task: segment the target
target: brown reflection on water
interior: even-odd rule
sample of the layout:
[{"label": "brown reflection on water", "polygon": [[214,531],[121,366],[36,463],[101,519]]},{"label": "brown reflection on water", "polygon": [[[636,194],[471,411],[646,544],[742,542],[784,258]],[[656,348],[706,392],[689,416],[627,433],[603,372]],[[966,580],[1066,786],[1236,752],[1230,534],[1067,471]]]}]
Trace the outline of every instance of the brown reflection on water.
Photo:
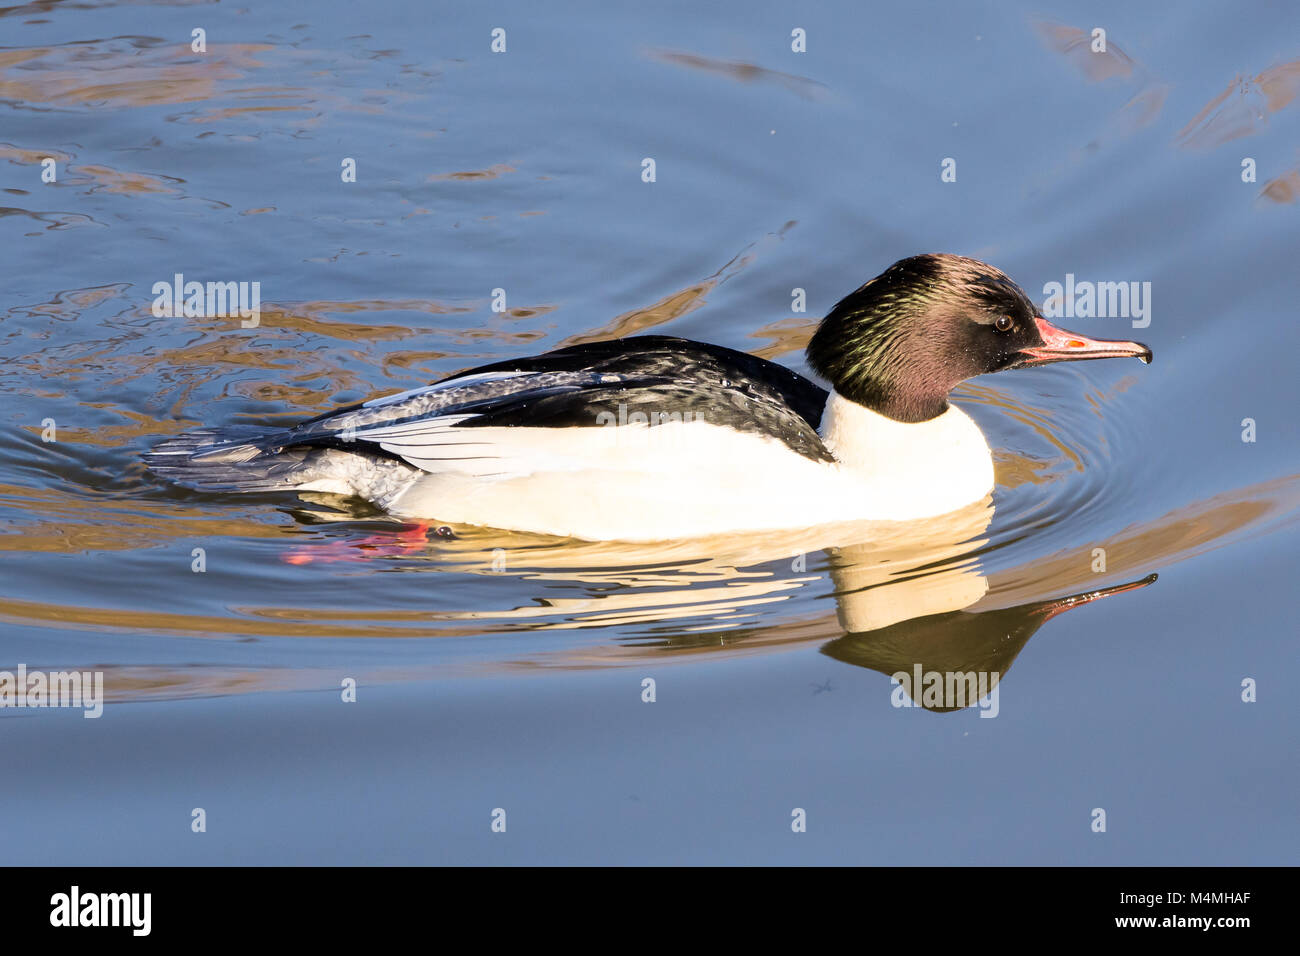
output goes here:
[{"label": "brown reflection on water", "polygon": [[[233,142],[254,142],[265,133],[290,127],[299,132],[320,125],[326,118],[344,111],[382,115],[390,103],[411,101],[415,94],[393,88],[350,90],[346,84],[291,86],[260,82],[267,67],[296,66],[326,76],[333,70],[345,76],[356,53],[258,43],[208,42],[204,53],[193,52],[188,42],[172,43],[148,36],[115,36],[26,49],[0,50],[0,99],[39,109],[112,109],[220,103],[167,117],[167,121],[212,126],[231,124],[234,128],[223,134]],[[96,165],[77,169],[97,184],[93,190],[125,195],[173,191],[168,184],[159,188],[158,179]],[[199,138],[216,134],[217,130],[207,128]],[[215,200],[204,200],[224,208],[228,205]],[[416,70],[422,76],[436,75]]]},{"label": "brown reflection on water", "polygon": [[495,179],[505,174],[515,172],[516,168],[508,164],[495,164],[485,169],[469,171],[465,171],[428,175],[427,181],[479,181]]},{"label": "brown reflection on water", "polygon": [[226,516],[168,501],[129,500],[115,497],[82,498],[55,488],[36,488],[18,485],[0,485],[0,503],[39,518],[7,520],[4,534],[0,534],[0,553],[20,553],[74,554],[89,551],[122,551],[164,546],[175,541],[193,541],[202,538],[281,538],[285,531],[266,521]]},{"label": "brown reflection on water", "polygon": [[[509,330],[501,328],[472,328],[461,325],[435,326],[411,323],[398,325],[341,322],[333,316],[372,313],[407,312],[429,315],[461,315],[477,312],[481,306],[442,303],[434,300],[411,299],[399,300],[370,299],[350,301],[312,301],[283,306],[262,306],[261,327],[289,328],[309,335],[351,340],[392,341],[436,335],[460,344],[469,344],[484,340],[510,345],[535,341],[542,333],[532,330]],[[503,316],[509,319],[527,318],[546,314],[556,309],[553,304],[538,304],[513,308]]]},{"label": "brown reflection on water", "polygon": [[369,341],[398,341],[437,332],[448,333],[454,330],[417,327],[407,324],[382,324],[340,321],[334,316],[375,313],[408,312],[435,315],[472,313],[475,309],[469,306],[451,305],[429,300],[397,300],[368,299],[351,301],[320,300],[286,305],[264,304],[261,311],[261,327],[266,328],[287,328],[313,336]]},{"label": "brown reflection on water", "polygon": [[[1059,595],[1098,592],[1243,538],[1294,524],[1300,504],[1300,476],[1290,476],[1196,502],[1110,536],[986,575],[970,553],[983,543],[969,534],[988,521],[988,504],[921,526],[875,526],[870,538],[858,544],[836,544],[865,534],[864,526],[817,529],[789,536],[758,535],[747,541],[666,542],[657,546],[581,543],[464,529],[463,538],[438,543],[423,562],[406,564],[407,573],[459,572],[492,575],[493,550],[507,543],[511,605],[470,611],[256,606],[232,607],[228,616],[85,607],[9,598],[0,602],[0,620],[94,629],[211,636],[322,637],[429,637],[609,626],[613,624],[680,621],[669,634],[579,648],[543,650],[525,658],[474,665],[486,669],[615,665],[706,653],[747,653],[890,630],[890,647],[906,644],[909,622],[920,620],[917,640],[931,649],[938,640],[934,618],[960,611],[965,616],[951,620],[980,629],[1003,618],[973,624],[970,617],[1010,609],[1036,622],[1024,640],[1058,612],[1087,602],[1061,600]],[[6,547],[70,550],[156,546],[159,540],[228,534],[269,537],[283,532],[255,522],[214,520],[174,507],[110,501],[95,505],[114,509],[103,526],[60,522],[56,531],[0,537]],[[819,583],[834,589],[834,606],[778,623],[747,626],[762,619],[751,611]],[[600,590],[570,600],[554,587],[563,581],[598,583]],[[1093,573],[1094,547],[1106,548],[1106,573]],[[826,561],[818,562],[815,547],[825,550]],[[1019,648],[999,668],[1004,674]],[[60,516],[47,500],[42,510]]]},{"label": "brown reflection on water", "polygon": [[[479,305],[460,305],[422,299],[333,301],[319,300],[290,304],[263,303],[257,328],[242,328],[240,317],[154,317],[147,301],[133,294],[128,283],[59,292],[49,302],[11,308],[8,314],[71,321],[111,299],[136,300],[117,315],[86,323],[99,335],[85,331],[57,349],[50,348],[47,337],[30,335],[17,325],[4,336],[11,341],[0,377],[21,376],[27,381],[72,383],[94,381],[111,387],[163,372],[164,391],[179,386],[179,393],[171,402],[171,427],[196,423],[186,416],[193,390],[202,383],[221,382],[221,392],[277,403],[300,415],[332,406],[339,391],[355,391],[373,398],[411,385],[379,385],[340,360],[346,358],[377,366],[386,374],[449,356],[448,350],[380,350],[376,345],[438,336],[449,343],[476,346],[487,340],[515,347],[530,344],[542,336],[540,330],[498,327],[430,326],[422,316],[464,315],[478,311]],[[138,412],[114,409],[133,424],[118,430],[71,430],[65,434],[93,444],[120,444],[120,440],[157,433]],[[548,313],[553,305],[514,309],[506,318],[512,322]],[[261,370],[272,374],[261,380],[234,379],[232,371]],[[411,315],[404,321],[376,322],[372,316]],[[323,346],[324,341],[347,343],[344,354]]]},{"label": "brown reflection on water", "polygon": [[1300,168],[1290,170],[1267,182],[1261,191],[1260,197],[1274,203],[1281,204],[1287,204],[1295,202],[1300,193]]},{"label": "brown reflection on water", "polygon": [[824,84],[806,77],[768,69],[751,63],[727,60],[690,53],[657,49],[646,51],[648,57],[665,63],[721,76],[743,83],[766,83],[779,86],[805,99],[819,99],[826,95],[827,89]]},{"label": "brown reflection on water", "polygon": [[[61,164],[59,178],[49,186],[58,187],[90,187],[83,191],[87,194],[99,193],[124,197],[165,196],[182,199],[199,198],[188,196],[180,187],[186,184],[183,179],[167,176],[155,176],[139,172],[121,170],[101,164],[78,164],[73,162],[76,156],[57,150],[28,149],[0,143],[0,157],[16,165],[40,165],[43,159],[50,158]],[[218,200],[198,199],[217,208],[223,208],[227,205]]]},{"label": "brown reflection on water", "polygon": [[[995,632],[1009,618],[1003,614],[981,623],[972,619],[988,613],[1010,611],[1028,627],[1020,646],[1054,615],[1089,601],[1061,598],[1065,595],[1089,595],[1134,583],[1147,584],[1152,569],[1162,569],[1224,545],[1294,525],[1300,512],[1300,476],[1290,476],[1232,491],[1170,511],[1157,519],[1133,525],[1109,538],[1082,544],[987,575],[974,563],[957,558],[938,562],[914,561],[875,566],[871,544],[830,549],[830,571],[836,585],[836,612],[785,623],[707,634],[680,633],[652,643],[622,644],[574,652],[581,662],[615,664],[674,656],[680,653],[735,653],[804,642],[852,638],[848,645],[867,646],[870,635],[889,628],[889,642],[896,647],[907,643],[914,623],[918,651],[951,639],[959,649],[960,639],[943,637],[944,626],[933,619],[960,611],[963,615],[946,620],[983,633],[987,622]],[[1106,572],[1093,573],[1096,547],[1106,549]],[[559,650],[544,657],[547,664],[566,663],[571,655]],[[1017,645],[999,669],[1003,674],[1021,648]],[[977,664],[978,653],[966,663]],[[972,543],[954,552],[969,551]]]},{"label": "brown reflection on water", "polygon": [[1125,104],[1116,116],[1115,122],[1121,133],[1126,133],[1149,126],[1156,120],[1163,108],[1171,88],[1170,84],[1156,83],[1142,90]]},{"label": "brown reflection on water", "polygon": [[53,158],[59,164],[66,164],[71,161],[72,156],[57,150],[43,150],[25,149],[6,143],[0,143],[0,160],[4,160],[17,165],[40,165],[45,158]]},{"label": "brown reflection on water", "polygon": [[1190,121],[1177,135],[1178,142],[1185,148],[1210,148],[1260,132],[1266,125],[1268,115],[1289,106],[1300,92],[1300,59],[1268,69],[1250,78],[1239,74]]},{"label": "brown reflection on water", "polygon": [[[1153,521],[1134,524],[1109,537],[1092,541],[1000,574],[997,592],[999,605],[1038,599],[1052,590],[1083,590],[1096,585],[1098,577],[1108,581],[1186,560],[1228,543],[1247,531],[1262,533],[1295,523],[1300,502],[1300,475],[1293,475],[1226,492],[1183,506]],[[1094,548],[1105,548],[1107,573],[1102,577],[1091,571]]]},{"label": "brown reflection on water", "polygon": [[[24,216],[38,222],[47,224],[44,228],[51,231],[86,225],[91,226],[105,226],[107,225],[87,215],[55,210],[29,210],[17,207],[0,207],[0,217],[11,216]],[[39,233],[30,233],[27,235],[39,235]]]},{"label": "brown reflection on water", "polygon": [[1107,32],[1104,52],[1093,52],[1092,31],[1056,22],[1041,21],[1034,24],[1039,35],[1050,48],[1056,51],[1091,82],[1098,82],[1117,77],[1126,79],[1134,75],[1135,61],[1116,45]]},{"label": "brown reflection on water", "polygon": [[[7,316],[23,316],[52,319],[66,323],[76,321],[83,312],[111,299],[123,297],[130,288],[130,283],[111,283],[100,286],[65,290],[55,293],[48,301],[24,306],[14,306],[7,310]],[[4,338],[21,338],[25,333],[14,322],[5,329]]]},{"label": "brown reflection on water", "polygon": [[[1006,393],[995,387],[965,382],[954,391],[954,397],[963,402],[997,408],[1008,417],[1034,431],[1040,438],[1054,446],[1076,471],[1082,473],[1085,468],[1080,454],[1059,436],[1050,421],[1051,411],[1047,408],[1031,404],[1023,400],[1014,400]],[[1016,469],[1015,474],[1023,479],[1029,477],[1022,469]]]},{"label": "brown reflection on water", "polygon": [[93,183],[89,192],[104,192],[116,195],[163,194],[177,194],[181,191],[168,183],[178,183],[182,180],[174,179],[167,180],[139,173],[126,172],[99,165],[83,165],[70,166],[68,171],[75,176],[67,182],[74,184],[81,182]]},{"label": "brown reflection on water", "polygon": [[1255,81],[1265,98],[1267,107],[1270,112],[1276,112],[1290,105],[1300,92],[1300,60],[1296,60],[1266,70],[1256,76]]},{"label": "brown reflection on water", "polygon": [[[60,46],[0,51],[0,97],[25,103],[64,106],[92,105],[114,107],[156,106],[210,100],[225,88],[227,82],[245,78],[251,70],[265,65],[256,56],[275,48],[266,44],[209,44],[205,54],[194,53],[187,43],[148,47],[146,38],[116,38]],[[289,92],[287,87],[276,92]]]},{"label": "brown reflection on water", "polygon": [[623,313],[598,329],[569,336],[556,347],[565,347],[637,334],[670,322],[701,307],[705,302],[707,294],[717,283],[712,279],[707,279],[671,294],[650,305]]},{"label": "brown reflection on water", "polygon": [[1054,462],[1037,459],[1005,449],[994,449],[995,478],[998,486],[1009,489],[1014,489],[1019,487],[1044,485],[1053,480]]},{"label": "brown reflection on water", "polygon": [[713,274],[663,298],[653,304],[624,313],[598,328],[567,337],[556,347],[564,347],[638,334],[668,323],[703,306],[709,293],[717,286],[739,274],[755,261],[758,254],[772,244],[781,240],[798,222],[792,220],[783,224],[781,228],[748,245]]},{"label": "brown reflection on water", "polygon": [[[947,675],[983,675],[987,691],[996,688],[1030,638],[1051,619],[1064,612],[1103,598],[1152,585],[1157,578],[1154,574],[1140,580],[1055,599],[990,610],[969,611],[963,610],[919,617],[866,633],[849,633],[822,646],[822,653],[846,664],[875,670],[885,675],[932,673]],[[951,700],[928,701],[916,686],[907,695],[920,706],[938,712],[950,712],[975,705],[974,696],[959,704]]]},{"label": "brown reflection on water", "polygon": [[1140,83],[1140,90],[1118,109],[1110,119],[1106,130],[1091,139],[1081,151],[1071,158],[1073,162],[1100,148],[1113,138],[1122,138],[1154,123],[1163,109],[1171,87],[1116,45],[1108,32],[1104,51],[1094,51],[1092,31],[1061,23],[1038,21],[1033,26],[1045,44],[1058,53],[1088,81],[1096,83],[1116,79],[1124,83]]},{"label": "brown reflection on water", "polygon": [[804,351],[820,321],[820,318],[797,318],[791,317],[762,327],[751,333],[750,338],[771,339],[770,344],[750,351],[755,356],[773,361],[787,354]]},{"label": "brown reflection on water", "polygon": [[[305,113],[313,111],[313,107],[306,105],[252,105],[239,107],[212,108],[187,118],[189,122],[202,124],[236,118],[246,118],[268,113]],[[315,121],[301,121],[294,125],[300,128],[313,125]]]},{"label": "brown reflection on water", "polygon": [[[131,424],[118,426],[101,426],[91,429],[65,424],[58,429],[59,442],[107,448],[120,447],[137,443],[143,437],[173,435],[176,430],[176,422],[160,421],[151,415],[124,408],[114,408],[110,410],[128,420]],[[40,436],[43,429],[37,425],[20,426],[35,438]]]},{"label": "brown reflection on water", "polygon": [[314,638],[427,637],[473,636],[493,633],[497,630],[489,626],[442,625],[433,626],[428,623],[441,620],[438,614],[423,614],[418,618],[424,626],[393,627],[390,615],[376,614],[376,624],[331,624],[312,621],[298,621],[245,619],[237,615],[208,615],[192,613],[93,608],[0,598],[0,620],[27,623],[44,623],[95,630],[161,633],[201,637],[227,638],[233,634],[245,636]]},{"label": "brown reflection on water", "polygon": [[270,667],[245,668],[208,665],[184,665],[172,667],[140,665],[99,665],[96,669],[104,673],[104,701],[113,703],[202,698],[261,692],[339,691],[342,676],[352,677],[362,686],[380,683],[386,684],[424,680],[447,676],[455,671],[442,666],[413,666],[372,670],[349,668],[345,676],[341,669]]}]

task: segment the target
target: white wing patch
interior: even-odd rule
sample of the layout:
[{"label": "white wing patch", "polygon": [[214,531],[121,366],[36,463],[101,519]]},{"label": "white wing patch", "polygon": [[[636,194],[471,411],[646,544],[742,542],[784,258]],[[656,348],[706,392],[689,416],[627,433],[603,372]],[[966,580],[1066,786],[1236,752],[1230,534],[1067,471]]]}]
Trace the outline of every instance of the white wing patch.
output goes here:
[{"label": "white wing patch", "polygon": [[639,472],[660,473],[681,468],[708,456],[719,432],[731,431],[699,423],[573,427],[455,427],[478,416],[471,414],[452,415],[356,430],[355,438],[371,441],[414,466],[430,473],[489,478],[517,477],[542,473],[593,471],[616,473]]},{"label": "white wing patch", "polygon": [[499,432],[507,429],[486,429],[454,428],[460,423],[478,416],[472,414],[459,414],[362,429],[355,431],[355,438],[377,443],[385,450],[398,456],[412,465],[428,472],[455,471],[464,474],[484,476],[500,472],[502,451],[481,436],[486,432]]}]

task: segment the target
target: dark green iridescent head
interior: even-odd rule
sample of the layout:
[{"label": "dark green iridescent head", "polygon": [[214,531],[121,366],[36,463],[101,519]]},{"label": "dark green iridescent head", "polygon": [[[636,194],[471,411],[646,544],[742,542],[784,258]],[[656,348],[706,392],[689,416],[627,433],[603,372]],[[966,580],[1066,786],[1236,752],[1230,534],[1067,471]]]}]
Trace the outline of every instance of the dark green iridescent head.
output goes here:
[{"label": "dark green iridescent head", "polygon": [[960,382],[984,373],[1051,362],[1131,355],[1150,361],[1150,350],[1139,343],[1100,340],[1055,328],[1041,318],[1025,292],[1003,272],[978,260],[947,254],[929,254],[904,258],[839,302],[822,322],[806,349],[810,364],[841,396],[901,422],[923,422],[945,412],[949,393]]}]

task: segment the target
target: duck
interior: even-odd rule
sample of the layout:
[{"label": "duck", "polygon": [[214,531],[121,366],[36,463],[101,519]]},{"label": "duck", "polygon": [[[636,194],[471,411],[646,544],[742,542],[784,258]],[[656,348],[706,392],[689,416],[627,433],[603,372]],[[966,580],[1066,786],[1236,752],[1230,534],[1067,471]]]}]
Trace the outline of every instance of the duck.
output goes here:
[{"label": "duck", "polygon": [[830,526],[840,522],[907,522],[943,516],[989,498],[995,486],[992,450],[976,422],[949,399],[955,386],[975,376],[1060,362],[1133,356],[1149,364],[1152,349],[1138,342],[1094,338],[1052,326],[1013,279],[984,261],[951,254],[923,254],[901,259],[839,301],[817,326],[806,347],[807,365],[826,387],[784,365],[722,346],[654,333],[586,343],[471,368],[428,385],[333,410],[288,427],[239,425],[195,430],[164,440],[144,456],[154,474],[198,492],[307,492],[363,498],[396,518],[598,541],[646,542]]}]

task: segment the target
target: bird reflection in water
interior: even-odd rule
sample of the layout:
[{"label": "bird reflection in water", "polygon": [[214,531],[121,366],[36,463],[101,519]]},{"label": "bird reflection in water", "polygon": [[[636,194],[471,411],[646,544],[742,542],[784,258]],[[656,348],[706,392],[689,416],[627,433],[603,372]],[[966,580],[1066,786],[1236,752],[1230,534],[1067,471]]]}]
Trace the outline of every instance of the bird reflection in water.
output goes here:
[{"label": "bird reflection in water", "polygon": [[[1055,560],[1048,580],[1033,587],[1058,593],[1008,605],[1005,599],[1023,594],[1023,567],[990,575],[980,561],[990,550],[991,498],[980,503],[933,520],[902,523],[852,523],[803,531],[641,544],[563,540],[434,524],[297,548],[284,559],[297,564],[383,558],[408,561],[407,569],[506,576],[513,584],[503,589],[516,604],[439,615],[441,619],[512,621],[532,630],[676,623],[675,629],[599,647],[547,653],[547,665],[619,664],[676,654],[758,651],[817,640],[829,658],[889,676],[938,673],[950,679],[938,697],[904,685],[895,688],[895,700],[941,713],[967,708],[993,692],[1027,642],[1045,624],[1067,610],[1153,583],[1156,575],[1109,586],[1084,588],[1094,580],[1089,549],[1080,548],[1074,561]],[[812,604],[816,613],[775,624],[743,627],[752,609],[800,596],[800,591],[834,600],[833,618],[820,600]],[[951,676],[971,676],[971,695],[952,697]],[[299,512],[300,519],[328,520],[327,512]],[[582,597],[567,597],[578,587]]]}]

